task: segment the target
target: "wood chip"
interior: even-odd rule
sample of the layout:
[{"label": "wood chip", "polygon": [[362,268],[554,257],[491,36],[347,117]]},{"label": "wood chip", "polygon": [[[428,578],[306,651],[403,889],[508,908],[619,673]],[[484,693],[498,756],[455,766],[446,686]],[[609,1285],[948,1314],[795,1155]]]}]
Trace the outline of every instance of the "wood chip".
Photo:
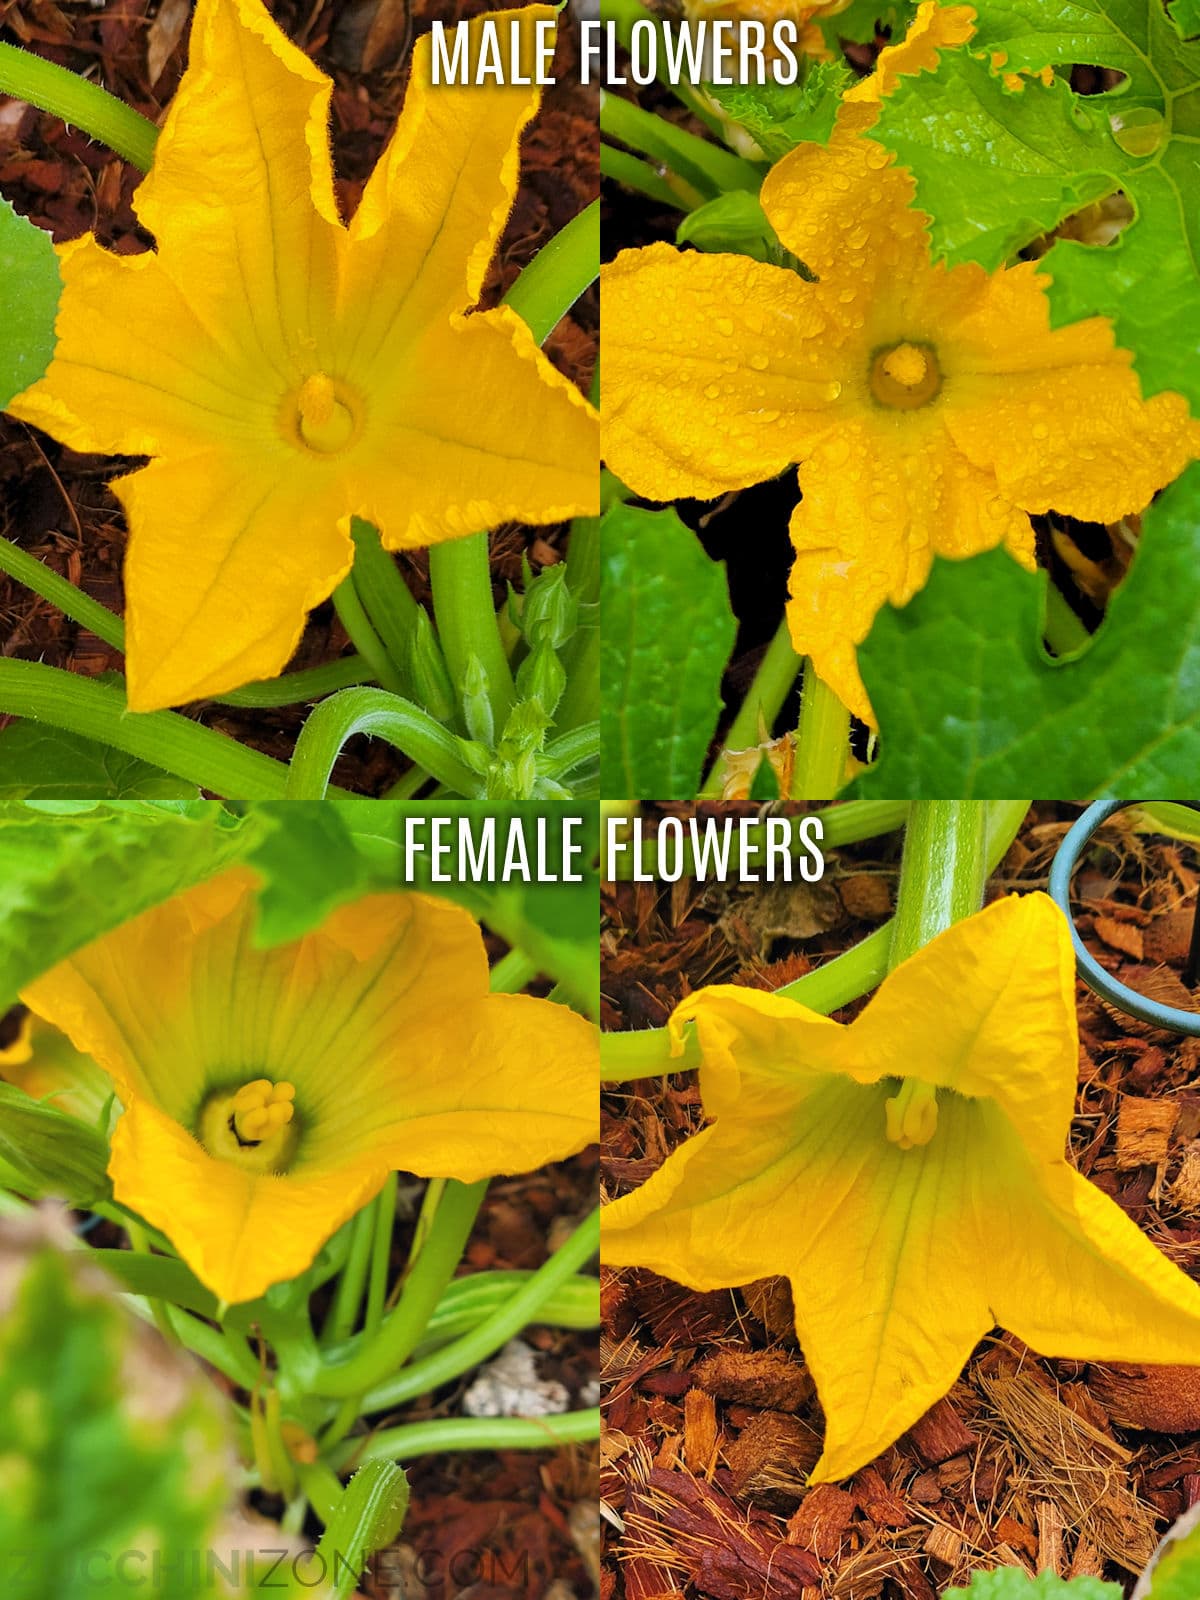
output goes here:
[{"label": "wood chip", "polygon": [[848,876],[839,883],[838,887],[841,898],[847,912],[852,918],[868,921],[880,921],[890,916],[892,908],[892,889],[890,881],[881,875],[870,873],[859,873]]},{"label": "wood chip", "polygon": [[718,1429],[714,1401],[711,1395],[699,1388],[692,1388],[685,1394],[684,1409],[684,1457],[688,1469],[697,1475],[710,1476],[717,1452]]},{"label": "wood chip", "polygon": [[1140,1366],[1124,1364],[1092,1368],[1090,1388],[1118,1426],[1163,1433],[1183,1433],[1200,1429],[1200,1368],[1187,1366]]},{"label": "wood chip", "polygon": [[1094,920],[1094,929],[1097,937],[1109,947],[1131,957],[1140,962],[1144,957],[1144,944],[1142,931],[1128,922],[1121,922],[1109,916],[1097,915]]},{"label": "wood chip", "polygon": [[1060,1508],[1054,1501],[1044,1500],[1036,1502],[1034,1509],[1038,1532],[1037,1551],[1037,1566],[1039,1572],[1048,1571],[1056,1576],[1063,1576],[1065,1567],[1063,1534],[1065,1523]]},{"label": "wood chip", "polygon": [[739,1499],[788,1510],[804,1493],[808,1475],[820,1454],[821,1442],[811,1429],[793,1417],[778,1412],[762,1411],[753,1416],[734,1441],[726,1446],[724,1453],[732,1473],[733,1489]]},{"label": "wood chip", "polygon": [[1117,1169],[1128,1170],[1150,1165],[1157,1170],[1150,1196],[1156,1203],[1159,1198],[1172,1135],[1178,1118],[1178,1104],[1172,1099],[1145,1099],[1129,1095],[1122,1095],[1119,1103],[1116,1146]]},{"label": "wood chip", "polygon": [[962,1553],[964,1542],[962,1535],[946,1524],[936,1524],[929,1529],[924,1546],[926,1553],[934,1560],[947,1567],[955,1568]]},{"label": "wood chip", "polygon": [[843,1537],[854,1516],[856,1503],[853,1495],[831,1484],[820,1484],[810,1491],[788,1523],[788,1541],[810,1551],[823,1560],[832,1561],[840,1554]]},{"label": "wood chip", "polygon": [[693,1373],[694,1383],[717,1398],[775,1411],[795,1411],[807,1403],[813,1392],[811,1377],[802,1366],[783,1352],[722,1349],[699,1363]]},{"label": "wood chip", "polygon": [[909,1435],[926,1465],[935,1466],[974,1448],[978,1443],[978,1437],[965,1426],[949,1399],[941,1399],[909,1430]]},{"label": "wood chip", "polygon": [[1185,1150],[1181,1166],[1170,1188],[1170,1199],[1182,1211],[1191,1214],[1200,1213],[1200,1139],[1195,1139]]}]

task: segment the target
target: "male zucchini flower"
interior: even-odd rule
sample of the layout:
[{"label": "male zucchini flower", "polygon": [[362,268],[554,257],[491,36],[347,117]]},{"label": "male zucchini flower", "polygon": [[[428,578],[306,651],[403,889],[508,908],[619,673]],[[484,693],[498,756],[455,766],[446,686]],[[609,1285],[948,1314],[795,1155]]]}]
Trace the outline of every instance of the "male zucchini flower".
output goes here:
[{"label": "male zucchini flower", "polygon": [[914,183],[880,145],[862,136],[898,75],[935,64],[938,45],[969,36],[971,8],[936,6],[929,0],[904,43],[882,53],[877,73],[849,93],[828,146],[801,144],[773,167],[762,188],[761,203],[780,240],[811,276],[741,256],[680,251],[664,244],[622,253],[602,274],[605,377],[603,393],[604,446],[609,465],[636,493],[651,498],[714,497],[770,478],[798,461],[802,497],[789,527],[795,551],[787,616],[794,645],[856,716],[871,718],[855,655],[882,604],[903,605],[924,585],[935,555],[964,557],[1002,544],[1027,568],[1035,565],[1031,515],[1053,509],[1085,520],[1112,521],[1140,509],[1198,453],[1200,434],[1181,396],[1167,392],[1144,401],[1129,352],[1115,346],[1109,319],[1098,317],[1051,331],[1044,278],[1032,262],[997,270],[932,263],[924,214],[913,208]]},{"label": "male zucchini flower", "polygon": [[[197,0],[188,64],[134,207],[157,247],[144,255],[114,256],[88,235],[59,248],[63,285],[54,358],[46,375],[8,408],[78,450],[151,456],[151,464],[113,484],[131,528],[126,565],[128,704],[139,711],[177,704],[279,673],[294,649],[309,609],[328,596],[352,565],[351,516],[373,521],[390,550],[432,544],[513,519],[544,524],[596,508],[598,431],[592,408],[542,354],[524,323],[507,307],[470,315],[517,189],[519,135],[539,104],[534,87],[430,87],[430,39],[418,40],[403,113],[348,226],[337,212],[329,145],[330,80],[284,37],[259,0]],[[493,14],[504,38],[516,18],[530,47],[534,22],[554,17],[549,6]]]},{"label": "male zucchini flower", "polygon": [[254,879],[240,868],[201,885],[106,934],[38,979],[22,996],[31,1009],[61,1030],[106,1071],[124,1108],[113,1135],[110,1169],[115,1198],[164,1233],[195,1273],[224,1303],[247,1301],[306,1270],[326,1239],[380,1190],[390,1170],[468,1181],[525,1170],[571,1155],[596,1138],[597,1041],[592,1026],[562,1006],[526,996],[489,995],[487,960],[479,928],[467,912],[445,901],[406,892],[374,894],[340,909],[300,941],[270,950],[254,948]]},{"label": "male zucchini flower", "polygon": [[1068,1165],[1063,1154],[1073,1113],[1078,1064],[1072,945],[1064,918],[1046,895],[1006,898],[952,927],[895,969],[853,1023],[841,1025],[779,996],[731,986],[703,989],[678,1006],[669,1023],[678,1054],[685,1024],[695,1021],[702,1053],[699,1082],[710,1125],[684,1143],[640,1189],[605,1208],[603,1258],[609,1265],[642,1265],[702,1292],[784,1274],[792,1283],[797,1333],[826,1415],[826,1441],[813,1480],[844,1479],[891,1444],[952,1386],[977,1341],[998,1323],[1041,1353],[1084,1360],[1200,1364],[1200,1288],[1162,1255],[1118,1206]]}]

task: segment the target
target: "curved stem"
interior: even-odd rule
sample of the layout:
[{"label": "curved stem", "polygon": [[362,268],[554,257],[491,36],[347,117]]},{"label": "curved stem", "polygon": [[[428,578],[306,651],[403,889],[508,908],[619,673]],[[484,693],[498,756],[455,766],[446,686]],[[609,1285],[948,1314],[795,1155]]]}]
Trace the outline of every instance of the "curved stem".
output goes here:
[{"label": "curved stem", "polygon": [[431,1355],[373,1387],[364,1400],[364,1411],[390,1408],[452,1380],[488,1358],[531,1322],[537,1321],[541,1305],[598,1251],[600,1239],[600,1216],[598,1207],[516,1293],[474,1328]]},{"label": "curved stem", "polygon": [[747,693],[723,741],[723,746],[700,792],[701,797],[719,796],[722,790],[722,768],[725,751],[741,750],[757,744],[762,736],[762,725],[769,731],[801,669],[802,660],[793,649],[789,628],[785,616],[772,639]]},{"label": "curved stem", "polygon": [[356,734],[369,734],[383,738],[454,792],[468,798],[478,795],[482,780],[459,756],[460,740],[440,727],[420,708],[394,694],[379,689],[359,688],[344,690],[321,702],[311,713],[297,741],[286,781],[285,798],[319,800],[326,796],[333,767],[344,745]]},{"label": "curved stem", "polygon": [[[40,721],[112,746],[221,796],[252,800],[284,798],[289,780],[288,768],[273,759],[242,746],[226,736],[170,711],[130,713],[122,693],[109,685],[38,663],[0,659],[0,712]],[[372,692],[347,690],[346,694]]]},{"label": "curved stem", "polygon": [[80,128],[144,172],[149,170],[159,131],[154,123],[96,84],[14,45],[0,42],[0,91],[59,117],[64,122]]},{"label": "curved stem", "polygon": [[592,1441],[599,1437],[600,1413],[598,1408],[533,1419],[517,1418],[454,1418],[412,1423],[377,1432],[365,1440],[350,1440],[330,1457],[335,1470],[343,1471],[376,1460],[406,1460],[418,1455],[470,1450],[553,1449],[571,1443]]},{"label": "curved stem", "polygon": [[348,636],[358,652],[368,664],[376,681],[393,694],[403,694],[403,683],[370,621],[360,599],[351,573],[339,584],[332,597],[336,612]]},{"label": "curved stem", "polygon": [[218,697],[214,703],[238,708],[269,709],[318,700],[341,689],[367,684],[373,681],[371,669],[362,656],[354,653],[319,666],[283,674],[276,679],[260,681]]}]

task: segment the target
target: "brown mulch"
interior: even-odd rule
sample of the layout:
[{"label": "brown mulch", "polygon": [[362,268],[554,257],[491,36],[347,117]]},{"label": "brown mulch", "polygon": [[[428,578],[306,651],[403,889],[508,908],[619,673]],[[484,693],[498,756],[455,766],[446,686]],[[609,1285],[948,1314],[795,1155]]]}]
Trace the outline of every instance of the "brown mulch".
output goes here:
[{"label": "brown mulch", "polygon": [[[641,1269],[603,1272],[605,1413],[601,1485],[608,1516],[602,1594],[640,1600],[676,1595],[744,1600],[777,1591],[806,1600],[930,1600],[977,1568],[1006,1565],[1117,1580],[1128,1589],[1167,1523],[1200,1499],[1200,1369],[1149,1369],[1043,1359],[999,1331],[979,1345],[955,1389],[887,1452],[844,1484],[805,1488],[805,1474],[819,1453],[823,1419],[793,1331],[788,1284],[778,1278],[726,1293],[695,1294]],[[712,981],[775,989],[850,946],[888,917],[896,885],[898,834],[831,853],[823,882],[771,893],[770,886],[610,884],[603,891],[602,976],[606,1030],[659,1026],[684,995]],[[1080,1073],[1072,1143],[1073,1162],[1186,1270],[1200,1274],[1200,1042],[1151,1028],[1110,1008],[1079,984]],[[1198,1008],[1182,979],[1200,870],[1188,845],[1134,833],[1121,814],[1103,830],[1076,877],[1077,923],[1095,956],[1124,981],[1170,1003]],[[606,1192],[611,1199],[640,1183],[702,1121],[694,1073],[612,1087],[601,1107]],[[989,887],[992,894],[1043,888],[1052,857],[1079,806],[1039,802]]]},{"label": "brown mulch", "polygon": [[[289,0],[272,0],[270,8],[286,32],[334,78],[333,145],[343,209],[351,212],[402,104],[411,39],[435,18],[450,21],[491,8],[473,0]],[[117,612],[124,608],[120,576],[125,532],[119,506],[105,485],[123,469],[113,458],[79,455],[0,413],[0,531]],[[184,0],[113,0],[96,7],[69,0],[0,0],[0,36],[96,80],[155,121],[161,119],[184,65],[190,5]],[[55,119],[0,97],[0,194],[61,241],[91,229],[110,248],[129,253],[147,246],[129,205],[139,175],[111,152]],[[545,90],[541,113],[524,137],[521,187],[485,288],[485,303],[494,302],[541,246],[598,193],[596,92],[577,83],[578,34],[564,18],[554,70],[559,82]],[[0,648],[5,656],[42,661],[90,676],[122,669],[120,655],[19,584],[0,574]],[[307,707],[245,712],[206,704],[188,709],[197,719],[279,759],[288,759]],[[499,605],[510,582],[520,587],[525,556],[536,570],[561,558],[566,528],[527,529],[513,525],[496,530],[491,541],[494,597]],[[590,382],[598,333],[598,299],[593,289],[561,324],[546,347],[558,366],[586,390]],[[381,794],[408,764],[389,746],[359,738],[342,754],[333,781],[363,794]],[[294,670],[329,662],[349,649],[331,603],[314,611],[291,666]],[[417,598],[429,600],[427,558],[418,552],[398,558]]]}]

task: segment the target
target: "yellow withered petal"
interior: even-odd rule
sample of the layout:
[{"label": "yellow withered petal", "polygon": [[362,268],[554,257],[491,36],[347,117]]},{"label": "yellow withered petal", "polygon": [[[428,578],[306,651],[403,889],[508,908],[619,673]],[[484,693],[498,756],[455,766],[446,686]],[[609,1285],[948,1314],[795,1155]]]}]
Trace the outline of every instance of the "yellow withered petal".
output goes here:
[{"label": "yellow withered petal", "polygon": [[[392,550],[431,544],[511,520],[558,520],[599,512],[597,413],[541,352],[523,320],[504,306],[490,312],[434,322],[410,351],[376,410],[379,462],[364,462],[360,494],[366,515],[380,527],[383,544]],[[476,405],[464,406],[462,372],[469,371],[479,388]]]},{"label": "yellow withered petal", "polygon": [[847,91],[844,98],[849,102],[877,103],[895,89],[901,76],[936,70],[941,50],[967,43],[974,34],[975,10],[971,5],[945,5],[941,0],[922,0],[904,38],[886,46],[878,54],[873,72]]},{"label": "yellow withered petal", "polygon": [[796,556],[789,578],[788,622],[795,650],[810,657],[817,672],[856,716],[873,723],[873,714],[856,665],[856,647],[867,635],[882,604],[903,605],[924,585],[935,555],[962,557],[1003,545],[1027,567],[1034,565],[1034,534],[1027,516],[997,493],[996,481],[967,461],[936,414],[915,425],[912,412],[899,411],[890,416],[874,412],[844,422],[817,445],[800,466],[801,501],[791,517],[790,534]]},{"label": "yellow withered petal", "polygon": [[282,460],[275,450],[275,478],[241,473],[239,458],[223,450],[160,459],[112,485],[131,529],[124,572],[127,607],[127,698],[132,711],[153,710],[212,695],[279,673],[295,650],[309,609],[327,598],[352,565],[353,547],[339,494],[323,472]]},{"label": "yellow withered petal", "polygon": [[741,256],[707,254],[659,245],[624,253],[601,272],[601,296],[605,346],[601,412],[604,453],[613,471],[639,493],[663,500],[679,495],[712,496],[775,476],[831,427],[841,367],[837,351],[819,345],[828,322],[815,303],[812,286],[797,275]]},{"label": "yellow withered petal", "polygon": [[[351,312],[349,336],[355,357],[374,364],[387,379],[406,347],[436,319],[475,303],[518,187],[520,134],[538,108],[540,91],[535,85],[432,85],[432,40],[426,33],[414,45],[412,72],[398,124],[366,187],[349,229],[354,246],[347,259],[343,298]],[[485,17],[507,47],[513,25],[518,29],[525,76],[531,76],[535,24],[553,19],[555,9],[544,4],[487,13],[467,24],[473,60]]]},{"label": "yellow withered petal", "polygon": [[390,1169],[468,1180],[528,1169],[573,1153],[597,1137],[595,1029],[562,1006],[530,998],[488,995],[488,962],[479,927],[465,910],[413,892],[370,895],[335,910],[313,933],[269,951],[256,948],[254,879],[239,868],[155,907],[82,949],[29,987],[22,998],[94,1057],[111,1077],[126,1108],[115,1137],[111,1170],[116,1196],[164,1231],[204,1282],[226,1301],[250,1298],[307,1266],[329,1234],[379,1188]]},{"label": "yellow withered petal", "polygon": [[951,928],[891,973],[854,1023],[838,1025],[780,996],[723,986],[697,992],[678,1008],[670,1023],[677,1044],[694,1021],[701,1047],[700,1089],[710,1125],[682,1145],[642,1187],[604,1210],[604,1259],[614,1265],[643,1265],[701,1291],[729,1287],[780,1273],[792,1282],[798,1334],[827,1418],[826,1445],[813,1479],[844,1478],[889,1445],[951,1387],[976,1341],[998,1321],[1046,1355],[1184,1363],[1200,1350],[1200,1289],[1166,1259],[1115,1205],[1068,1167],[1064,1154],[1074,1101],[1077,1059],[1072,950],[1065,920],[1047,896],[1004,899]]}]

